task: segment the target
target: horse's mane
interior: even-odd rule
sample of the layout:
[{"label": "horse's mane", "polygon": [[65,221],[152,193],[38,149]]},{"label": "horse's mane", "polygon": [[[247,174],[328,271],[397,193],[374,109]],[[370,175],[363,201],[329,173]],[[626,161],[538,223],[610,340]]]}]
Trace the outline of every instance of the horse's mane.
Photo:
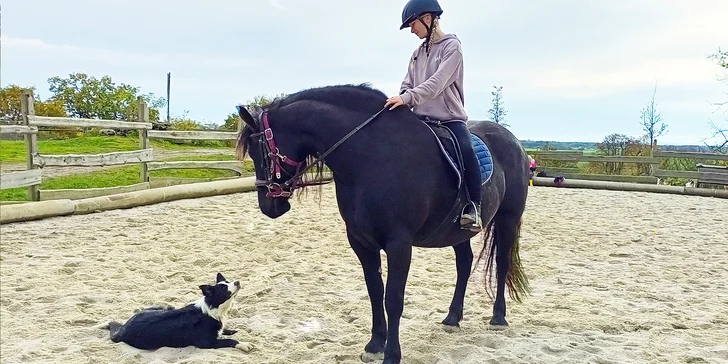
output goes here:
[{"label": "horse's mane", "polygon": [[272,111],[286,106],[298,101],[308,100],[309,101],[317,101],[349,109],[355,111],[360,111],[371,108],[375,112],[382,108],[387,97],[382,91],[374,88],[369,83],[357,84],[353,84],[335,85],[311,88],[297,92],[282,98],[277,98],[265,105],[260,106],[264,109]]},{"label": "horse's mane", "polygon": [[[374,88],[368,83],[354,84],[334,85],[310,88],[282,97],[277,97],[271,101],[260,105],[261,109],[269,111],[273,111],[299,101],[318,101],[355,111],[372,110],[377,111],[382,108],[387,97],[382,91]],[[253,132],[245,122],[242,128],[239,132],[237,145],[238,157],[242,161],[247,153],[247,139]]]}]

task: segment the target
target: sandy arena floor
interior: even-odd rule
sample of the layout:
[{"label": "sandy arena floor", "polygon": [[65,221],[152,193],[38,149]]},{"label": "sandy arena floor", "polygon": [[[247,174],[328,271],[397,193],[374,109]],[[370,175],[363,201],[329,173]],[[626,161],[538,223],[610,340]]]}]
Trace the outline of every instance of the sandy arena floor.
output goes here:
[{"label": "sandy arena floor", "polygon": [[[326,186],[321,210],[314,199],[294,204],[293,210],[280,219],[270,220],[259,212],[254,193],[188,200],[82,216],[56,218],[1,226],[0,359],[3,363],[361,363],[359,357],[370,334],[370,309],[361,269],[345,238],[343,226],[335,204],[333,186]],[[728,200],[630,192],[531,188],[522,234],[522,259],[535,292],[522,304],[509,303],[509,331],[488,331],[492,305],[484,295],[481,274],[470,278],[461,333],[446,333],[438,323],[445,317],[456,281],[453,249],[415,250],[401,328],[403,363],[727,363],[728,355]],[[110,319],[126,320],[135,309],[165,303],[180,306],[199,297],[198,285],[212,282],[217,271],[244,284],[232,313],[231,327],[240,331],[233,338],[252,342],[257,348],[248,354],[237,350],[162,349],[147,353],[108,340],[108,331],[91,328]]]}]

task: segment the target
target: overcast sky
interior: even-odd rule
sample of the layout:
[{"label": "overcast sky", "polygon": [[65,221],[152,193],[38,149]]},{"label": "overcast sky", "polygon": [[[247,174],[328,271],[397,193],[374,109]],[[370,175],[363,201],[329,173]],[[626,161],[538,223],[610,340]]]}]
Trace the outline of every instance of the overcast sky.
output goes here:
[{"label": "overcast sky", "polygon": [[[0,84],[35,85],[42,99],[49,96],[47,78],[79,71],[142,87],[143,91],[165,96],[167,72],[172,72],[171,113],[178,116],[188,109],[190,118],[220,123],[236,104],[250,100],[256,95],[290,93],[306,88],[331,84],[369,82],[389,94],[396,95],[411,53],[420,41],[407,30],[398,30],[404,0],[219,0],[210,2],[186,0],[107,1],[89,0],[2,0],[2,67]],[[719,48],[728,49],[728,1],[724,0],[538,0],[443,0],[442,29],[461,38],[464,52],[466,109],[471,119],[487,119],[492,85],[502,85],[507,118],[517,138],[568,141],[598,141],[612,132],[640,135],[639,114],[657,84],[656,106],[669,126],[669,132],[659,143],[698,143],[710,134],[707,122],[723,120],[724,115],[709,103],[727,99],[728,87],[716,80],[718,68],[705,57]]]}]

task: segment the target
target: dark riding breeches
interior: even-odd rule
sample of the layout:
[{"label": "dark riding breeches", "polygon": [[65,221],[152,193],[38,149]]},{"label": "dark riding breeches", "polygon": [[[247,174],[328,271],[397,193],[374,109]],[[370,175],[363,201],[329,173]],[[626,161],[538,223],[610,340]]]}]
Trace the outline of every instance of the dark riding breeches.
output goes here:
[{"label": "dark riding breeches", "polygon": [[462,155],[464,167],[464,178],[467,185],[469,194],[472,201],[478,205],[481,201],[481,178],[477,159],[472,142],[470,133],[465,122],[456,121],[446,122],[442,124],[450,129],[455,135],[460,147]]}]

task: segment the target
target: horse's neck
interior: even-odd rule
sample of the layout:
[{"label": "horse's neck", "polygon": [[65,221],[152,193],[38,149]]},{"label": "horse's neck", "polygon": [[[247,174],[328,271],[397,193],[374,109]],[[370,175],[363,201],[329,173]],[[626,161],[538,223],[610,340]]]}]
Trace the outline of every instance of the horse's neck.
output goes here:
[{"label": "horse's neck", "polygon": [[[315,112],[311,112],[307,118],[299,124],[300,132],[304,137],[304,143],[309,154],[316,157],[324,154],[337,144],[343,138],[363,122],[374,114],[370,115],[345,111],[335,107],[327,107],[322,109],[318,108]],[[352,135],[345,141],[333,150],[325,159],[327,166],[336,174],[340,176],[355,176],[358,172],[357,164],[375,157],[377,147],[363,141],[367,140],[376,142],[377,138],[376,134],[386,132],[373,130],[373,124],[379,122],[373,119],[369,124]],[[366,138],[361,137],[366,134]]]}]

